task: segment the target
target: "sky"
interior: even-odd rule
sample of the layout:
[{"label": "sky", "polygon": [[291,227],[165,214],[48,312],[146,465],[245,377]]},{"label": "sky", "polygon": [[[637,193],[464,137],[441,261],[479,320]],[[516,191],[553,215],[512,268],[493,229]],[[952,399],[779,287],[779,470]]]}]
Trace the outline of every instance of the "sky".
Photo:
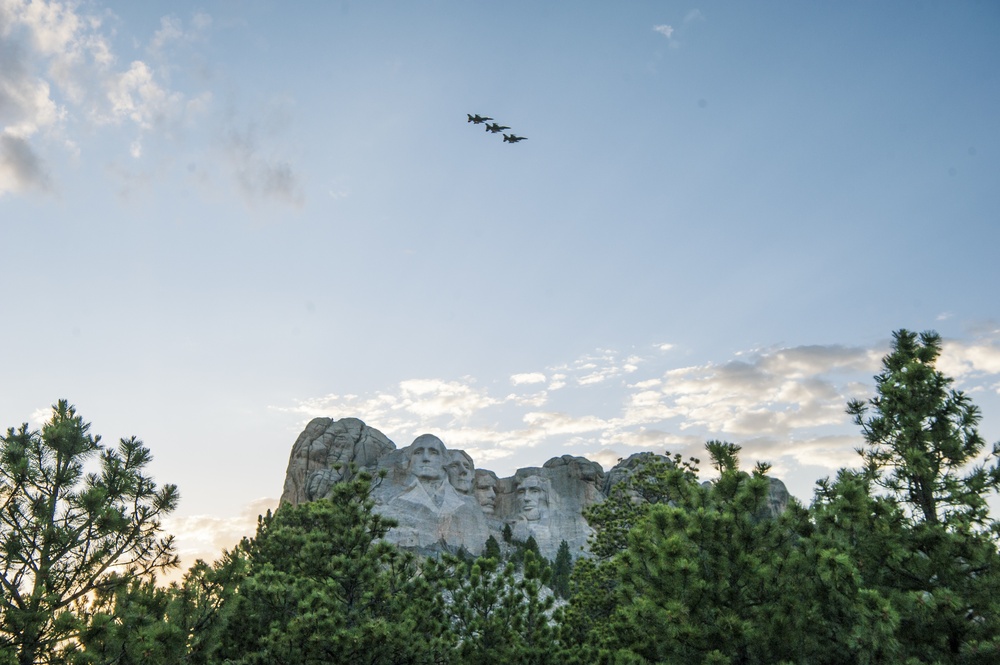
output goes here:
[{"label": "sky", "polygon": [[[894,329],[935,330],[945,338],[940,366],[982,409],[981,431],[990,443],[1000,440],[1000,113],[1000,6],[990,2],[504,2],[64,2],[0,0],[0,426],[41,425],[58,399],[68,399],[107,444],[135,434],[152,450],[155,480],[179,485],[181,505],[166,523],[186,564],[215,556],[253,530],[258,514],[277,504],[292,443],[311,417],[359,417],[401,446],[430,431],[502,476],[564,454],[586,456],[607,468],[644,449],[700,457],[709,438],[739,443],[745,465],[767,460],[797,498],[808,504],[816,481],[856,462],[861,433],[844,411],[849,398],[868,398]],[[468,121],[467,114],[485,114],[527,140],[512,144]]]}]

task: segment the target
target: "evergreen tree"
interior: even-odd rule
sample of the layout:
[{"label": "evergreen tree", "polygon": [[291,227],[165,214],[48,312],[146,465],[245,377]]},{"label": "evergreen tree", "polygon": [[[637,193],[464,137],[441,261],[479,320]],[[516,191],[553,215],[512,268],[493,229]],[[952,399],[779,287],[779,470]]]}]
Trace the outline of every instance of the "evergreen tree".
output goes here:
[{"label": "evergreen tree", "polygon": [[554,592],[561,598],[568,598],[570,590],[570,579],[573,567],[573,562],[567,541],[563,540],[560,544],[557,554],[552,567],[551,585]]},{"label": "evergreen tree", "polygon": [[248,559],[248,575],[239,586],[223,632],[218,657],[235,665],[267,664],[282,665],[386,663],[398,664],[439,663],[451,649],[443,619],[443,599],[418,569],[414,555],[402,552],[382,539],[394,522],[375,513],[371,493],[371,476],[359,472],[352,481],[334,484],[330,498],[295,506],[284,506],[260,519],[256,536],[242,545]]},{"label": "evergreen tree", "polygon": [[582,663],[595,662],[597,645],[601,644],[606,632],[606,627],[620,604],[619,556],[628,548],[628,536],[632,529],[640,524],[653,506],[685,497],[698,490],[698,460],[692,457],[685,461],[680,455],[668,455],[665,459],[650,453],[643,456],[625,481],[614,486],[606,500],[588,508],[584,515],[595,532],[590,541],[591,557],[582,558],[575,563],[570,580],[571,603],[560,612],[560,642],[568,648],[573,645],[572,656]]},{"label": "evergreen tree", "polygon": [[794,503],[779,518],[762,520],[757,517],[767,500],[770,484],[762,464],[751,474],[738,470],[738,446],[711,441],[707,447],[714,465],[722,472],[719,479],[705,487],[694,481],[671,502],[652,505],[640,524],[628,533],[628,546],[618,558],[618,604],[598,647],[626,661],[637,658],[642,662],[745,663],[811,662],[824,654],[809,633],[807,608],[801,602],[795,544],[807,527],[804,511]]},{"label": "evergreen tree", "polygon": [[543,595],[542,588],[546,581],[544,562],[529,550],[524,553],[524,572],[518,576],[512,563],[503,565],[493,558],[481,558],[470,564],[455,560],[435,565],[444,566],[447,572],[437,576],[447,585],[452,602],[448,606],[451,617],[448,623],[458,641],[456,662],[470,665],[489,662],[547,665],[557,662],[558,647],[550,617],[554,597]]},{"label": "evergreen tree", "polygon": [[[866,402],[851,400],[847,409],[861,429],[867,444],[859,450],[865,467],[858,478],[868,495],[881,493],[867,501],[893,517],[855,545],[882,555],[861,573],[871,586],[890,599],[900,616],[899,640],[911,656],[945,663],[1000,658],[1000,558],[996,549],[1000,527],[989,515],[987,498],[1000,488],[1000,465],[997,444],[980,462],[985,444],[977,429],[981,414],[966,394],[951,388],[952,380],[934,367],[941,353],[941,338],[934,332],[895,331],[891,352],[883,359],[882,370],[876,377],[876,395]],[[827,492],[826,503],[838,499],[844,490]],[[840,526],[833,524],[827,531],[835,536]]]},{"label": "evergreen tree", "polygon": [[541,558],[540,550],[536,540],[533,535],[529,535],[527,539],[523,544],[522,548],[525,553],[530,552],[535,555],[536,558]]},{"label": "evergreen tree", "polygon": [[501,561],[502,555],[500,547],[498,542],[494,536],[490,535],[485,544],[483,556],[485,558],[489,558],[497,561]]},{"label": "evergreen tree", "polygon": [[513,540],[513,536],[512,529],[509,523],[506,523],[502,531],[502,537],[505,543],[511,543]]},{"label": "evergreen tree", "polygon": [[220,560],[210,566],[199,559],[179,583],[173,583],[168,587],[158,587],[153,580],[133,580],[125,584],[99,589],[94,597],[79,613],[85,624],[79,636],[79,643],[67,655],[67,662],[73,665],[95,665],[107,663],[117,665],[206,665],[216,662],[212,657],[217,645],[226,610],[232,607],[231,598],[245,573],[246,561],[239,551],[224,553]]},{"label": "evergreen tree", "polygon": [[[54,406],[50,420],[38,431],[31,431],[26,424],[0,437],[0,638],[0,652],[14,653],[19,665],[56,662],[63,649],[72,649],[83,624],[73,612],[97,593],[133,585],[145,585],[154,571],[176,564],[172,538],[162,536],[161,519],[175,508],[179,497],[175,485],[159,487],[144,473],[152,455],[137,438],[122,439],[114,449],[100,445],[100,437],[89,435],[89,426],[64,399]],[[96,457],[97,472],[85,473],[84,464]]]}]

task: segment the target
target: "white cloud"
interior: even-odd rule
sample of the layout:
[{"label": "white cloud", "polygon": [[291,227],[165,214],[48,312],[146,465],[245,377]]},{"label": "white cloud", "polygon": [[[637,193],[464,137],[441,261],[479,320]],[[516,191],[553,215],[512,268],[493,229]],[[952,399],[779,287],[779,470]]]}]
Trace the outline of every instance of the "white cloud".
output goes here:
[{"label": "white cloud", "polygon": [[[213,22],[210,15],[198,12],[187,23],[173,16],[163,17],[146,48],[149,57],[120,64],[113,48],[114,29],[104,24],[109,13],[91,14],[84,3],[37,0],[0,0],[0,194],[52,189],[52,177],[47,166],[81,154],[81,147],[75,136],[89,136],[94,128],[105,132],[126,131],[133,135],[118,142],[134,162],[162,159],[156,147],[176,146],[186,132],[208,126],[203,117],[212,110],[213,95],[206,90],[188,94],[170,87],[171,60],[178,46],[203,42]],[[223,165],[233,174],[238,192],[251,207],[264,199],[298,207],[304,202],[299,173],[278,142],[274,108],[266,109],[260,122],[252,120],[240,126],[222,124]],[[136,170],[150,167],[116,161],[109,171],[129,182],[136,179]],[[259,133],[259,123],[270,129]],[[211,154],[203,162],[212,165]]]},{"label": "white cloud", "polygon": [[538,372],[533,373],[524,373],[512,375],[510,379],[513,385],[519,385],[543,383],[547,380],[545,374]]},{"label": "white cloud", "polygon": [[601,419],[590,415],[574,416],[566,413],[554,412],[531,412],[524,415],[523,420],[532,431],[541,431],[548,435],[576,434],[602,431],[608,428],[608,423]]},{"label": "white cloud", "polygon": [[689,11],[685,16],[683,20],[685,24],[690,23],[697,21],[705,20],[705,16],[700,10],[695,8]]},{"label": "white cloud", "polygon": [[[0,194],[47,186],[51,178],[45,166],[51,151],[70,149],[70,156],[80,148],[67,133],[85,124],[118,125],[126,121],[143,133],[185,113],[184,95],[168,90],[148,63],[136,60],[123,70],[118,68],[101,17],[85,13],[82,5],[41,0],[4,0],[0,6],[0,96]],[[134,140],[128,150],[134,158],[137,152]],[[163,28],[158,34],[161,41],[168,33]]]},{"label": "white cloud", "polygon": [[160,51],[167,43],[179,40],[183,38],[184,34],[181,21],[175,17],[167,16],[161,18],[161,28],[155,32],[149,46],[150,50],[155,51]]},{"label": "white cloud", "polygon": [[954,378],[972,378],[978,375],[1000,373],[1000,334],[981,337],[972,341],[944,340],[942,347],[942,352],[937,366],[943,373]]},{"label": "white cloud", "polygon": [[664,24],[665,25],[660,25],[654,26],[653,30],[663,35],[669,39],[673,36],[674,29],[672,26]]},{"label": "white cloud", "polygon": [[465,418],[487,407],[497,404],[498,400],[490,397],[484,392],[457,381],[425,380],[408,380],[400,383],[401,401],[400,407],[423,418],[446,417],[454,421]]},{"label": "white cloud", "polygon": [[151,67],[140,60],[135,60],[126,71],[108,77],[105,83],[110,111],[97,117],[103,122],[119,122],[129,119],[141,129],[149,130],[169,115],[178,115],[183,107],[183,94],[168,92],[158,83]]}]

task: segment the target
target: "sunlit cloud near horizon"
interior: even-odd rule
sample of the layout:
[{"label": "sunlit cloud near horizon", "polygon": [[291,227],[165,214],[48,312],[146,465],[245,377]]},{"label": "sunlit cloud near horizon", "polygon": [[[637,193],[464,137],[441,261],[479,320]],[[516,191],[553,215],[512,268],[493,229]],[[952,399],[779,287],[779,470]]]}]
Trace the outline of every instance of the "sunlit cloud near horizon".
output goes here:
[{"label": "sunlit cloud near horizon", "polygon": [[[747,350],[723,362],[678,367],[669,345],[658,345],[642,355],[604,350],[566,364],[511,375],[509,383],[482,385],[471,376],[457,380],[413,379],[400,382],[395,388],[368,395],[326,395],[304,399],[294,406],[272,406],[274,410],[302,415],[302,425],[314,417],[359,417],[403,447],[422,432],[435,432],[451,447],[466,449],[478,462],[506,476],[521,466],[541,465],[544,455],[578,454],[601,462],[606,470],[620,459],[640,450],[698,455],[707,440],[720,439],[742,444],[744,462],[767,461],[791,473],[796,466],[808,466],[833,472],[851,462],[861,438],[845,409],[849,399],[868,399],[874,392],[873,379],[889,344],[870,348],[818,345]],[[939,366],[956,379],[956,387],[972,394],[979,392],[1000,393],[1000,332],[975,340],[945,341]],[[810,498],[801,491],[817,479],[796,486],[801,500]]]}]

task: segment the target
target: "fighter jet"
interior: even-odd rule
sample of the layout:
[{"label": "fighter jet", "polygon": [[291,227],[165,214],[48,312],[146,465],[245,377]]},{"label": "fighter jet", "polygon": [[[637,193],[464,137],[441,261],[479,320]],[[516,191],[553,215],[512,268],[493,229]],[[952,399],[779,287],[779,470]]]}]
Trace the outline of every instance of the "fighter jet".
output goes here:
[{"label": "fighter jet", "polygon": [[493,118],[487,117],[483,117],[477,114],[475,115],[467,114],[468,118],[467,122],[471,122],[475,124],[481,124],[489,120],[493,120]]},{"label": "fighter jet", "polygon": [[507,126],[500,126],[497,122],[492,124],[487,123],[486,127],[486,131],[493,133],[498,133],[511,128]]},{"label": "fighter jet", "polygon": [[520,137],[513,134],[508,135],[506,134],[503,135],[503,141],[506,142],[515,143],[526,139],[528,137]]}]

